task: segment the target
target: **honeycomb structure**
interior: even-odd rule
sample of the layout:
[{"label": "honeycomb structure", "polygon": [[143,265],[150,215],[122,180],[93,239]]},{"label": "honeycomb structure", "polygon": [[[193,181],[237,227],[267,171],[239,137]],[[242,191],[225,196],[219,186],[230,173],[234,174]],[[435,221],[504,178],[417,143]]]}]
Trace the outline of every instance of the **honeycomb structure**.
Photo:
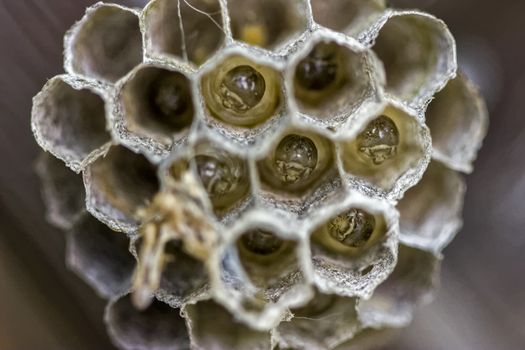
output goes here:
[{"label": "honeycomb structure", "polygon": [[454,39],[443,22],[426,13],[389,8],[382,0],[151,0],[142,10],[97,2],[65,36],[65,74],[51,79],[33,100],[32,127],[37,143],[46,151],[37,163],[50,222],[68,232],[67,264],[108,302],[104,320],[114,344],[124,350],[211,349],[216,350],[313,349],[365,349],[387,341],[396,330],[410,324],[415,306],[430,300],[438,280],[442,251],[460,229],[465,183],[461,173],[469,173],[487,129],[487,109],[475,86],[463,75],[458,74]]}]

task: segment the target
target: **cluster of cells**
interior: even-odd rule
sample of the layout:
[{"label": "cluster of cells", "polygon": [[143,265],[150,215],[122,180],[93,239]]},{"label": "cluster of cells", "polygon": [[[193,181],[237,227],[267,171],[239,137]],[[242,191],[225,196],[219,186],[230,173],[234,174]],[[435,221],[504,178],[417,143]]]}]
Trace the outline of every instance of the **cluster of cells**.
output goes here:
[{"label": "cluster of cells", "polygon": [[454,39],[443,22],[425,13],[387,8],[384,0],[151,0],[142,10],[100,3],[88,9],[84,18],[74,25],[65,37],[65,66],[67,73],[51,79],[33,101],[32,124],[35,139],[46,152],[37,163],[50,221],[68,232],[67,264],[109,302],[104,317],[112,340],[121,349],[362,349],[389,338],[393,331],[410,323],[415,306],[428,298],[435,287],[442,251],[461,227],[461,210],[465,186],[460,172],[469,172],[486,130],[486,109],[475,87],[457,71]]}]

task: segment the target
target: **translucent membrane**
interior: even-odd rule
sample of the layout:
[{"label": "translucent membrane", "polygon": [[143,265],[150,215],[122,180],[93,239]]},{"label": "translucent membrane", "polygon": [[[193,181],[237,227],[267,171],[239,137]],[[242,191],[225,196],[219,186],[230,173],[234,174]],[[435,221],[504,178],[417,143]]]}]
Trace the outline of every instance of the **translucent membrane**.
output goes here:
[{"label": "translucent membrane", "polygon": [[283,44],[294,35],[299,33],[304,30],[306,26],[306,22],[304,14],[304,6],[300,1],[272,0],[259,1],[255,0],[229,0],[227,3],[230,16],[232,34],[235,39],[254,45],[266,48],[274,48]]},{"label": "translucent membrane", "polygon": [[272,68],[254,62],[243,56],[234,55],[227,58],[212,71],[204,75],[201,82],[202,93],[209,111],[213,116],[230,125],[244,127],[252,127],[264,122],[276,114],[277,109],[281,102],[281,78],[279,73]]},{"label": "translucent membrane", "polygon": [[108,328],[109,333],[113,341],[119,348],[127,350],[147,349],[156,350],[181,350],[189,348],[189,339],[186,326],[184,320],[180,315],[180,310],[171,307],[163,303],[156,301],[148,308],[144,311],[139,311],[132,305],[129,294],[111,302],[106,310],[105,318]]},{"label": "translucent membrane", "polygon": [[[340,154],[344,170],[350,174],[352,178],[356,178],[366,182],[383,191],[387,192],[393,189],[398,181],[409,171],[416,169],[425,162],[429,144],[428,130],[418,122],[416,118],[411,116],[399,109],[389,106],[384,112],[371,120],[361,131],[354,140],[341,143]],[[400,188],[396,191],[403,192],[407,188]]]},{"label": "translucent membrane", "polygon": [[67,259],[68,265],[98,292],[102,297],[111,298],[126,292],[130,287],[135,261],[129,250],[129,240],[124,234],[113,231],[90,215],[86,215],[82,220],[75,225],[67,239]]},{"label": "translucent membrane", "polygon": [[175,56],[181,59],[186,59],[198,65],[203,64],[222,44],[224,40],[224,35],[220,4],[218,0],[156,0],[149,3],[143,13],[145,34],[145,41],[148,55],[156,57],[163,56]]},{"label": "translucent membrane", "polygon": [[86,185],[88,209],[93,215],[117,230],[128,232],[134,231],[138,224],[136,217],[137,210],[147,204],[159,188],[155,167],[144,157],[133,152],[121,146],[116,146],[111,148],[106,156],[99,159],[88,168],[84,175],[84,181]]},{"label": "translucent membrane", "polygon": [[40,145],[57,157],[65,161],[67,165],[77,172],[81,170],[100,153],[100,149],[111,140],[110,134],[106,131],[105,102],[99,95],[88,89],[79,87],[81,82],[60,77],[56,77],[48,82],[42,91],[35,98],[32,116],[32,127],[36,138]]},{"label": "translucent membrane", "polygon": [[285,133],[281,140],[277,142],[275,148],[271,149],[266,158],[258,162],[259,173],[264,186],[268,191],[280,193],[290,193],[301,195],[307,191],[312,190],[313,186],[323,178],[331,168],[333,164],[333,145],[329,140],[319,135],[307,132],[293,130]]},{"label": "translucent membrane", "polygon": [[142,37],[139,26],[139,20],[137,14],[130,10],[111,4],[97,4],[90,9],[82,20],[71,30],[66,38],[66,66],[73,72],[88,77],[112,83],[122,77],[142,61]]}]

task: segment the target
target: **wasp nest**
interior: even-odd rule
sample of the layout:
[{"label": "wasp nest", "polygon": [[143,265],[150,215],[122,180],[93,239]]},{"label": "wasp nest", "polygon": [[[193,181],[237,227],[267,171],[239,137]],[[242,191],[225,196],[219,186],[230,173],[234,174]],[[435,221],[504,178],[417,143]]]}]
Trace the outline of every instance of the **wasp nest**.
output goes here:
[{"label": "wasp nest", "polygon": [[465,185],[460,172],[469,173],[487,127],[487,110],[475,87],[457,71],[454,40],[444,23],[428,14],[387,8],[383,0],[153,0],[140,10],[98,3],[65,35],[65,74],[51,79],[34,99],[32,126],[36,141],[49,155],[42,156],[38,164],[50,221],[68,231],[68,265],[109,301],[105,318],[113,342],[122,349],[366,349],[411,321],[414,306],[429,299],[435,287],[442,251],[461,227],[461,211]]}]

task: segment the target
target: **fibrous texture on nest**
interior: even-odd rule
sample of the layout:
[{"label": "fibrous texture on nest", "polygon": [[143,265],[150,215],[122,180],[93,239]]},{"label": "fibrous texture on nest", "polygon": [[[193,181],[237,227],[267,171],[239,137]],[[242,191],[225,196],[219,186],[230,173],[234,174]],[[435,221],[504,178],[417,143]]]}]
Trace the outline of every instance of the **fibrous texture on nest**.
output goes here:
[{"label": "fibrous texture on nest", "polygon": [[100,2],[89,9],[65,37],[65,73],[50,80],[33,100],[32,126],[36,140],[45,151],[38,164],[50,221],[68,232],[67,264],[109,302],[104,320],[115,344],[123,349],[365,349],[387,338],[392,331],[410,323],[415,306],[429,299],[437,281],[442,251],[459,230],[465,185],[461,173],[469,173],[487,128],[487,109],[473,84],[457,71],[455,41],[443,22],[425,13],[387,8],[383,0],[153,0],[140,10]]}]

